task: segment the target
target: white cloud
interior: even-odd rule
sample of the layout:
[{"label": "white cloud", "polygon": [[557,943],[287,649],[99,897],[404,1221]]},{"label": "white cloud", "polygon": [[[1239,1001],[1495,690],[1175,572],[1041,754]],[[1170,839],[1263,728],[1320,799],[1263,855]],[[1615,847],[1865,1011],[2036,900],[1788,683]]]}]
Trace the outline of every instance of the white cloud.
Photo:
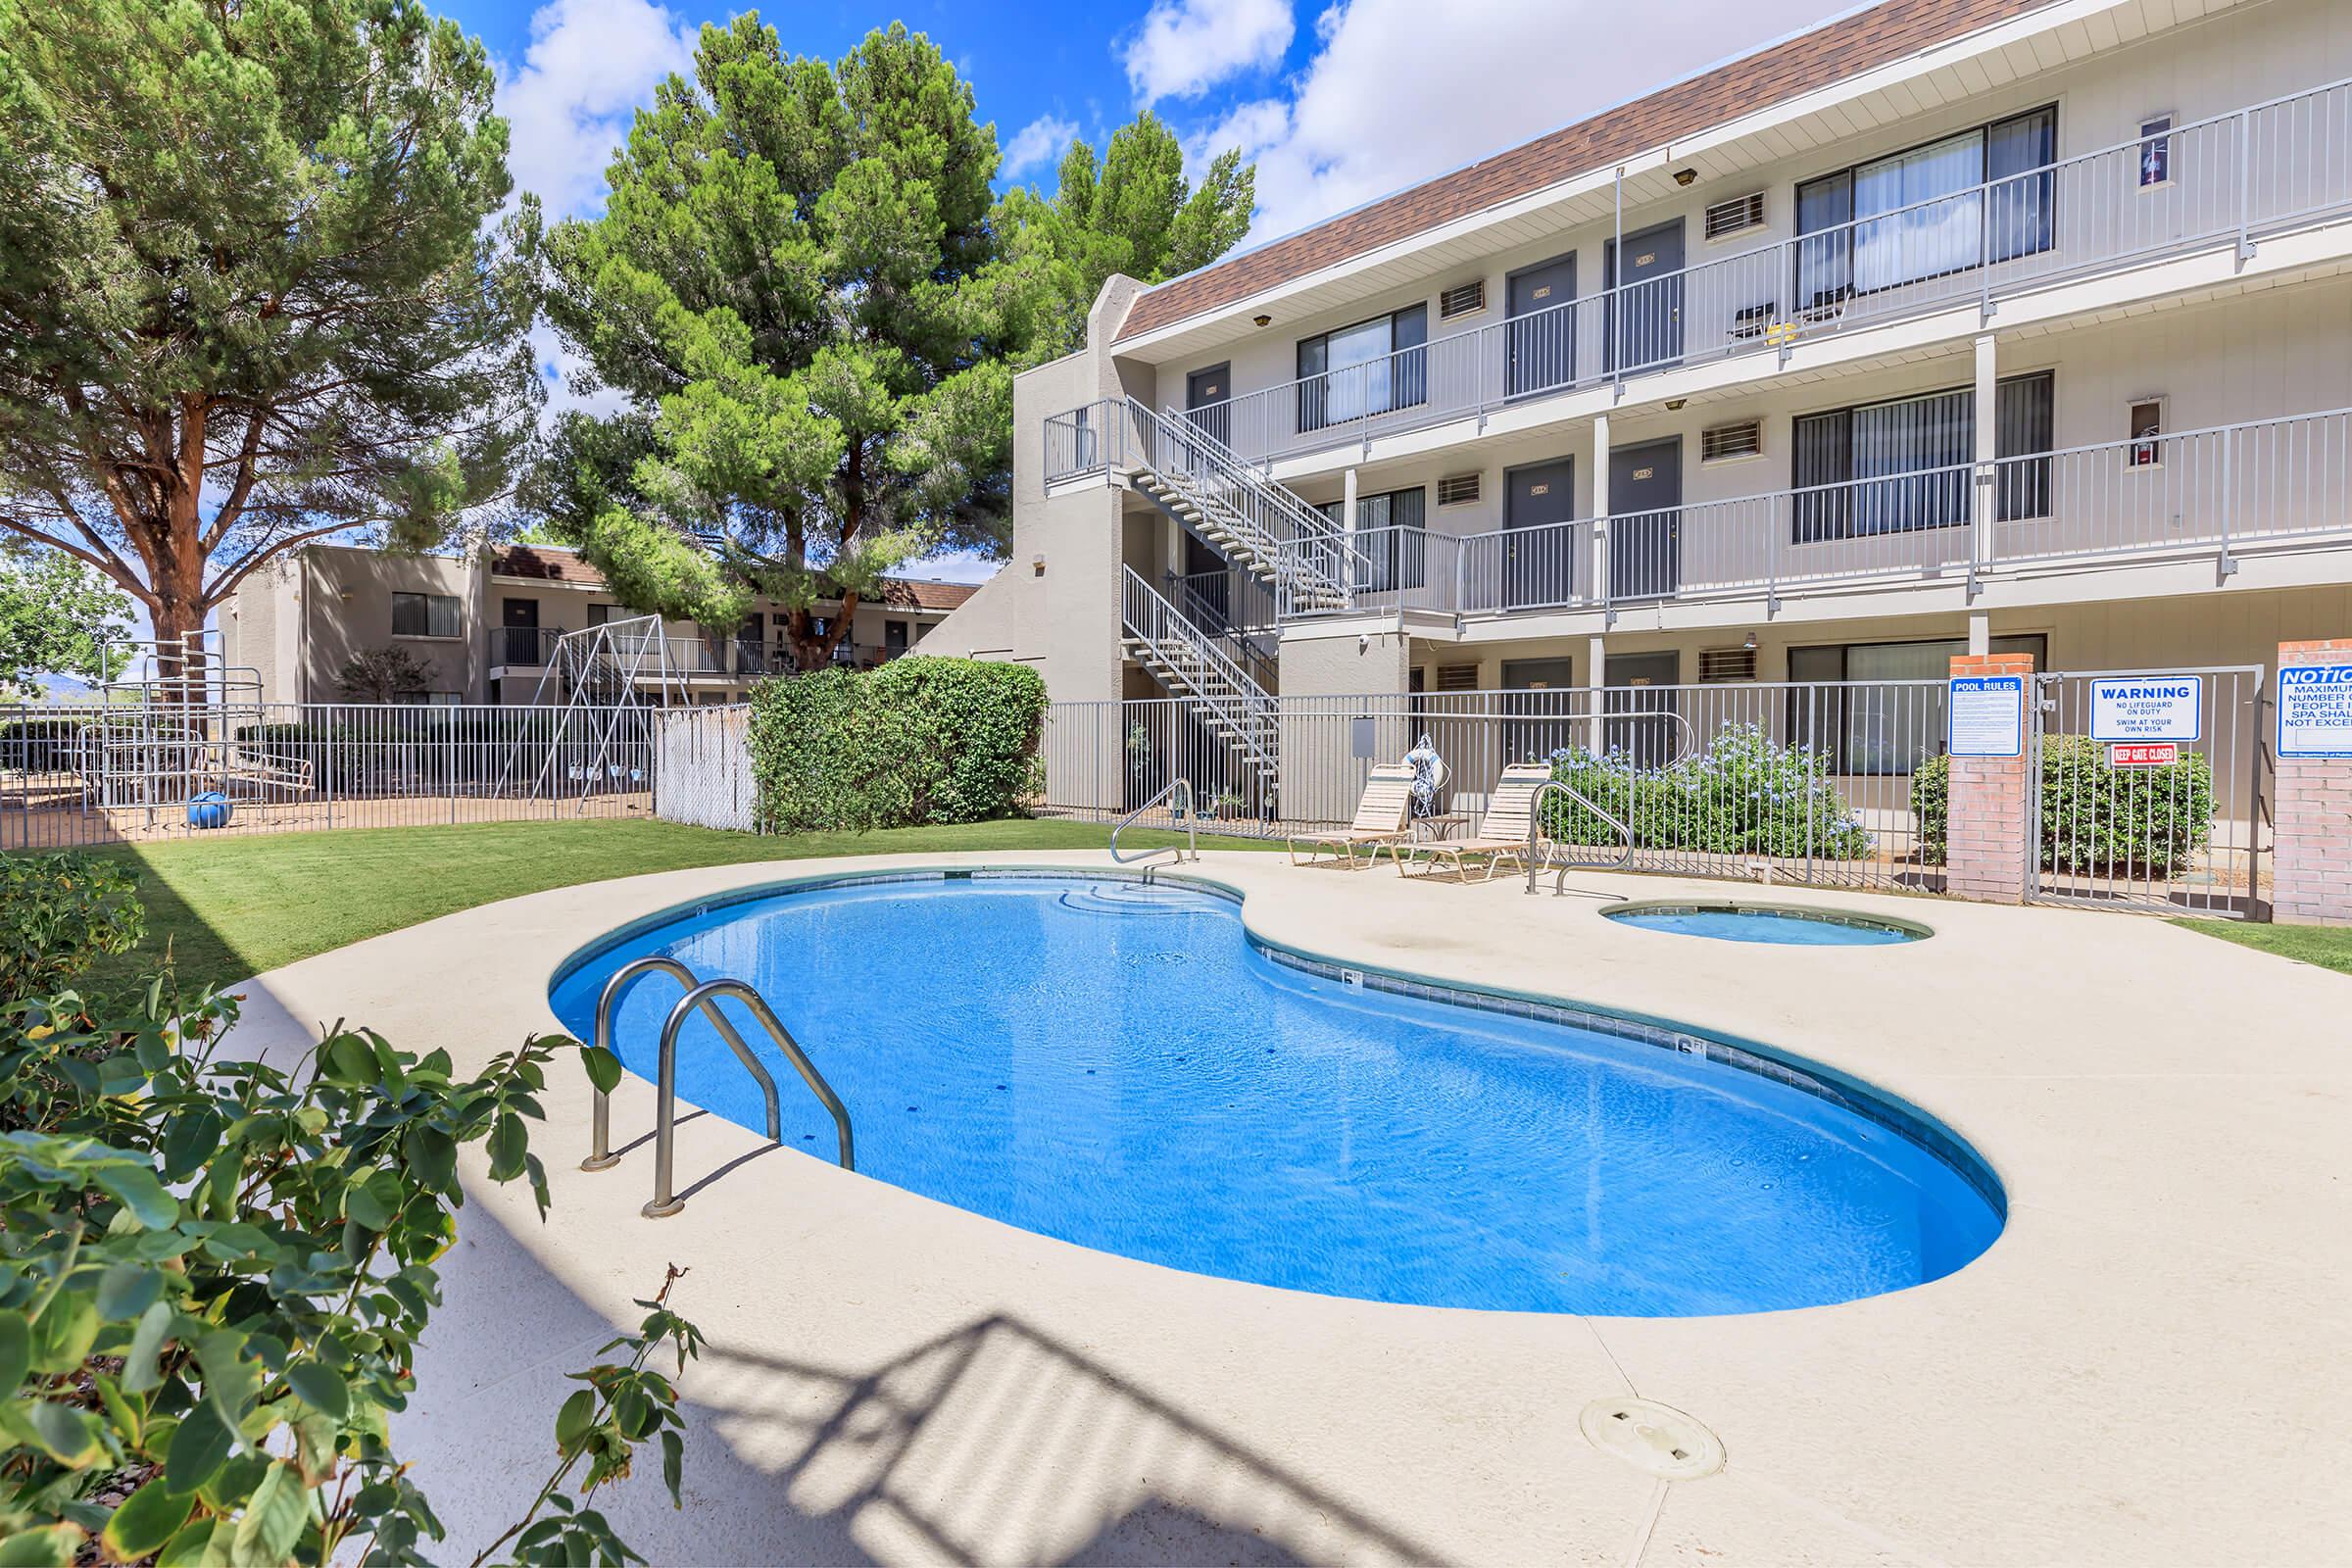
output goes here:
[{"label": "white cloud", "polygon": [[1251,240],[1275,237],[1521,142],[1834,13],[1838,0],[1678,0],[1674,5],[1629,6],[1597,0],[1449,0],[1440,21],[1427,0],[1342,0],[1316,19],[1317,53],[1282,96],[1247,103],[1186,140],[1196,161],[1237,144],[1256,160],[1259,213]]},{"label": "white cloud", "polygon": [[638,107],[651,103],[655,86],[669,73],[690,71],[695,31],[672,12],[648,0],[551,0],[532,15],[530,43],[521,67],[502,70],[497,105],[512,126],[510,166],[518,188],[539,194],[551,219],[592,212],[602,206],[604,172]]},{"label": "white cloud", "polygon": [[1049,115],[1036,119],[1014,135],[1004,151],[1001,173],[1007,178],[1055,162],[1077,133],[1078,127],[1074,122]]},{"label": "white cloud", "polygon": [[1279,65],[1296,32],[1290,0],[1154,0],[1141,26],[1123,45],[1123,61],[1138,103],[1149,106],[1164,98],[1190,98],[1237,74]]}]

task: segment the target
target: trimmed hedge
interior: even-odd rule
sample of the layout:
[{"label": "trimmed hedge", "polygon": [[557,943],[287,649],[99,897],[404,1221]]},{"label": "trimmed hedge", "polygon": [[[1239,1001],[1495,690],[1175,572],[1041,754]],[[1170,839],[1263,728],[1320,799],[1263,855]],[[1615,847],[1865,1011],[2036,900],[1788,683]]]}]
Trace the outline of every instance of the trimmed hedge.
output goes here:
[{"label": "trimmed hedge", "polygon": [[867,830],[910,825],[966,823],[1019,814],[1019,802],[1031,788],[1047,705],[1045,684],[1035,671],[1022,665],[917,656],[896,659],[870,671],[827,670],[764,681],[752,694],[749,744],[757,790],[756,817],[761,831]]},{"label": "trimmed hedge", "polygon": [[[2168,766],[2119,769],[2108,764],[2106,745],[2082,736],[2049,736],[2042,741],[2040,864],[2043,869],[2073,872],[2120,872],[2165,878],[2185,867],[2211,839],[2214,800],[2210,760],[2202,752],[2187,751]],[[1911,800],[1926,864],[1943,864],[1947,854],[1949,759],[1938,758],[1923,762],[1913,774]]]},{"label": "trimmed hedge", "polygon": [[[1602,756],[1568,747],[1551,754],[1552,775],[1629,823],[1639,848],[1846,859],[1866,858],[1874,847],[1872,837],[1831,782],[1829,759],[1809,748],[1775,743],[1756,724],[1725,725],[1702,752],[1662,768],[1646,767],[1615,746]],[[1623,836],[1577,804],[1553,795],[1544,802],[1544,833],[1555,840],[1583,845],[1616,846]]]}]

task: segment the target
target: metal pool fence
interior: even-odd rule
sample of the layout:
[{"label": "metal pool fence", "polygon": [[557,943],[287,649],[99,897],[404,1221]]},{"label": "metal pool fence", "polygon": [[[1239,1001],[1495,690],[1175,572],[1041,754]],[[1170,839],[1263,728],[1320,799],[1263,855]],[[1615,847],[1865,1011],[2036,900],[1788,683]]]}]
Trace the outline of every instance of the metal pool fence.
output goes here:
[{"label": "metal pool fence", "polygon": [[662,710],[642,708],[254,704],[155,705],[0,708],[0,852],[340,827],[381,827],[540,818],[651,815],[655,766],[651,726]]},{"label": "metal pool fence", "polygon": [[2269,761],[2263,740],[2264,670],[2260,665],[2213,668],[2044,674],[2035,678],[2037,699],[2030,727],[2035,820],[2036,901],[2248,917],[2269,900],[2261,852],[2268,825],[2263,802]]}]

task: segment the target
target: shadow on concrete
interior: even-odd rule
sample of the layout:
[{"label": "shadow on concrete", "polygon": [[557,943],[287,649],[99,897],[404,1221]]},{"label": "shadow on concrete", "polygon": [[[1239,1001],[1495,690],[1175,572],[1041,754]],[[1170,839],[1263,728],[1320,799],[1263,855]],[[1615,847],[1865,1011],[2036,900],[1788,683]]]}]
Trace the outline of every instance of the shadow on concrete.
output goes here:
[{"label": "shadow on concrete", "polygon": [[[1012,1315],[987,1314],[865,1366],[757,1354],[712,1343],[687,1378],[684,1507],[673,1511],[651,1464],[595,1499],[630,1545],[655,1563],[772,1562],[857,1564],[909,1561],[1147,1564],[1437,1561],[1435,1554],[1069,1345]],[[571,1294],[493,1213],[468,1205],[457,1248],[441,1263],[444,1298],[418,1359],[419,1386],[411,1409],[394,1422],[393,1441],[450,1530],[448,1556],[463,1560],[514,1520],[553,1465],[552,1422],[574,1374],[593,1364],[612,1326]],[[688,1317],[734,1283],[698,1267],[682,1284],[676,1303]]]}]

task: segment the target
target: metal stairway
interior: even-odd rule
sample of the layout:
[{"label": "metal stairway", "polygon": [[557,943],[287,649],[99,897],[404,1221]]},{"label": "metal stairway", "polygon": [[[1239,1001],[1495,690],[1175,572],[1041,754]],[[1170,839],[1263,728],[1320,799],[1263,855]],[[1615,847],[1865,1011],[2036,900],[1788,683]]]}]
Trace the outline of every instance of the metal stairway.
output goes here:
[{"label": "metal stairway", "polygon": [[1358,552],[1342,529],[1285,486],[1252,469],[1212,434],[1191,421],[1155,413],[1132,397],[1126,403],[1137,461],[1129,476],[1135,487],[1234,564],[1273,586],[1284,613],[1346,609],[1349,583],[1364,580]]},{"label": "metal stairway", "polygon": [[1131,568],[1123,567],[1122,628],[1125,647],[1171,695],[1184,699],[1227,753],[1233,769],[1254,780],[1261,800],[1272,801],[1279,784],[1279,709],[1273,697],[1218,647],[1216,639],[1187,618]]}]

